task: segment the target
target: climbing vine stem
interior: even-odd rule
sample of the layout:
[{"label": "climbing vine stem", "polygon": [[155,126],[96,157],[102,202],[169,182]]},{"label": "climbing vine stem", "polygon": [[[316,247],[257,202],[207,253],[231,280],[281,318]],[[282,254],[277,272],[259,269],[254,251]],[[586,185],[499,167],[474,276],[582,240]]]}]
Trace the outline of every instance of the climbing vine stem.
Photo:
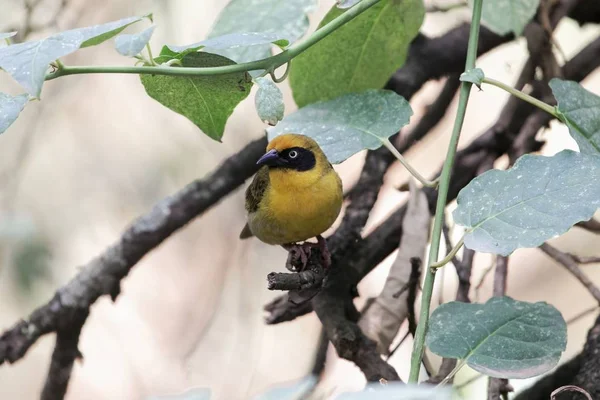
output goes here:
[{"label": "climbing vine stem", "polygon": [[46,80],[52,80],[64,76],[70,75],[100,73],[109,74],[144,74],[178,76],[199,76],[218,75],[259,70],[273,71],[277,68],[285,64],[345,24],[349,22],[382,0],[362,0],[354,6],[305,38],[293,44],[279,54],[259,60],[250,62],[217,67],[175,68],[167,65],[151,66],[65,66],[46,75]]},{"label": "climbing vine stem", "polygon": [[[423,286],[419,324],[416,330],[411,360],[411,366],[409,380],[410,384],[418,381],[425,346],[425,337],[427,332],[432,294],[436,270],[430,266],[437,262],[438,258],[446,205],[451,175],[461,131],[464,120],[472,83],[468,82],[462,82],[460,91],[458,108],[452,133],[441,175],[440,180],[430,248],[428,260],[429,266],[425,271],[425,280]],[[482,6],[483,0],[474,0],[468,46],[465,71],[475,68]]]}]

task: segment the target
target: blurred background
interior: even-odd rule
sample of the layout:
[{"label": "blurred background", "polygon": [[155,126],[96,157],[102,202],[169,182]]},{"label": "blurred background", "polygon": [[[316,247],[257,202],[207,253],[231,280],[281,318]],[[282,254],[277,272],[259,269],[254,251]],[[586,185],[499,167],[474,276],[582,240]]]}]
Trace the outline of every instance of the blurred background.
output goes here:
[{"label": "blurred background", "polygon": [[[0,327],[2,331],[46,301],[87,262],[114,241],[132,219],[150,209],[153,204],[213,170],[224,159],[264,133],[264,126],[254,111],[253,95],[237,107],[227,124],[223,144],[204,136],[191,122],[147,97],[137,75],[78,75],[55,80],[44,85],[42,101],[29,104],[14,125],[0,137]],[[147,255],[124,281],[122,294],[114,304],[106,297],[96,303],[82,333],[80,348],[85,359],[75,367],[67,399],[136,399],[176,393],[195,387],[210,387],[214,399],[247,399],[275,386],[301,379],[310,372],[321,326],[314,313],[274,327],[263,324],[263,305],[278,294],[266,290],[266,274],[284,269],[285,251],[253,240],[237,240],[245,219],[242,188]],[[163,44],[188,44],[205,38],[226,0],[39,0],[29,13],[22,0],[0,0],[0,31],[21,30],[19,38],[38,39],[55,32],[153,12],[157,28],[151,43],[156,55]],[[517,250],[509,266],[508,295],[523,301],[546,301],[558,308],[567,320],[594,305],[594,300],[571,275],[536,249]],[[54,338],[44,337],[17,364],[0,366],[0,399],[37,399],[45,378]],[[507,95],[493,87],[472,93],[460,146],[465,145],[495,121]],[[455,108],[454,104],[440,126],[406,155],[424,175],[437,171],[445,153]],[[513,84],[527,56],[525,41],[521,38],[490,53],[477,62],[488,76]],[[361,388],[365,379],[354,365],[337,359],[330,348],[325,378],[315,394],[323,396]],[[366,229],[370,230],[403,202],[405,194],[393,189],[408,178],[401,166],[393,166],[386,178],[386,183]],[[554,38],[569,58],[600,33],[598,27],[580,27],[570,19],[561,22]],[[65,63],[75,65],[130,65],[134,62],[116,53],[111,42],[66,56]],[[563,250],[583,255],[598,255],[597,239],[579,229],[551,242]],[[428,14],[421,31],[435,36],[468,19],[468,9]],[[395,253],[360,283],[358,304],[379,293]],[[580,351],[595,312],[569,325],[569,342],[563,361]],[[541,135],[550,141],[543,151],[550,154],[574,145],[565,127],[555,123]],[[478,255],[472,284],[481,283],[477,299],[484,302],[491,294],[492,275],[482,280],[493,257]],[[429,82],[412,101],[415,122],[435,98],[443,82]],[[437,282],[436,298],[453,299],[457,281],[453,267],[446,267]],[[360,154],[337,167],[347,190],[356,181],[365,154]],[[403,379],[408,377],[408,358],[413,343],[408,339],[390,361]],[[481,378],[461,391],[463,398],[480,398],[487,381]],[[0,74],[0,91],[15,95],[22,92],[7,74]],[[311,31],[334,2],[322,0],[311,17]],[[600,72],[582,82],[586,88],[600,93]],[[600,285],[600,265],[587,265],[584,271]],[[288,113],[296,109],[286,82],[282,83]],[[457,378],[458,384],[476,374],[466,368]],[[517,390],[532,382],[512,380]]]}]

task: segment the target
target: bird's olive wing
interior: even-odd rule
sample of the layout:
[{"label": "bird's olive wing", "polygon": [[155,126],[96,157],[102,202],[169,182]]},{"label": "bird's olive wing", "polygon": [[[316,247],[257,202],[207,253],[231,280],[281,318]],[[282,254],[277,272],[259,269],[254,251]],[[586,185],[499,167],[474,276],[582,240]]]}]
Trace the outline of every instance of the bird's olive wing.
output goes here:
[{"label": "bird's olive wing", "polygon": [[246,193],[245,205],[246,209],[249,213],[256,212],[267,188],[269,185],[269,178],[268,167],[263,167],[258,171],[249,187],[247,188]]}]

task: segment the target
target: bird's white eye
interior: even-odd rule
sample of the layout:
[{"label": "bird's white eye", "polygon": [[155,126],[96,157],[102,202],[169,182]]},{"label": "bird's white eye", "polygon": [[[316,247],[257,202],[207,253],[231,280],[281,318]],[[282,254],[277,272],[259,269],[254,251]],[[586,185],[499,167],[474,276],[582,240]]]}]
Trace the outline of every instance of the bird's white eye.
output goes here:
[{"label": "bird's white eye", "polygon": [[289,155],[289,158],[294,159],[298,156],[298,152],[294,150],[293,150],[291,151],[290,151],[288,155]]}]

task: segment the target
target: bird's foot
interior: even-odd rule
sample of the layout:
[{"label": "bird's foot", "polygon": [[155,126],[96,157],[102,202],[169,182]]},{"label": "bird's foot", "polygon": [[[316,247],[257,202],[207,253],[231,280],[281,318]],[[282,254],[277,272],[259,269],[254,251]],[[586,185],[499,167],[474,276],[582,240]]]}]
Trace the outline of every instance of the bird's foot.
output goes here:
[{"label": "bird's foot", "polygon": [[286,267],[289,271],[296,272],[303,271],[306,267],[312,252],[312,248],[319,248],[323,263],[323,268],[326,269],[331,266],[331,254],[328,249],[326,240],[320,235],[317,236],[318,243],[306,242],[299,244],[296,243],[292,244],[286,244],[282,246],[289,252]]},{"label": "bird's foot", "polygon": [[286,264],[287,269],[293,272],[297,272],[301,271],[305,269],[309,258],[311,254],[311,250],[312,246],[306,246],[306,243],[302,244],[302,245],[294,243],[292,244],[286,244],[281,246],[288,251],[288,258]]}]

